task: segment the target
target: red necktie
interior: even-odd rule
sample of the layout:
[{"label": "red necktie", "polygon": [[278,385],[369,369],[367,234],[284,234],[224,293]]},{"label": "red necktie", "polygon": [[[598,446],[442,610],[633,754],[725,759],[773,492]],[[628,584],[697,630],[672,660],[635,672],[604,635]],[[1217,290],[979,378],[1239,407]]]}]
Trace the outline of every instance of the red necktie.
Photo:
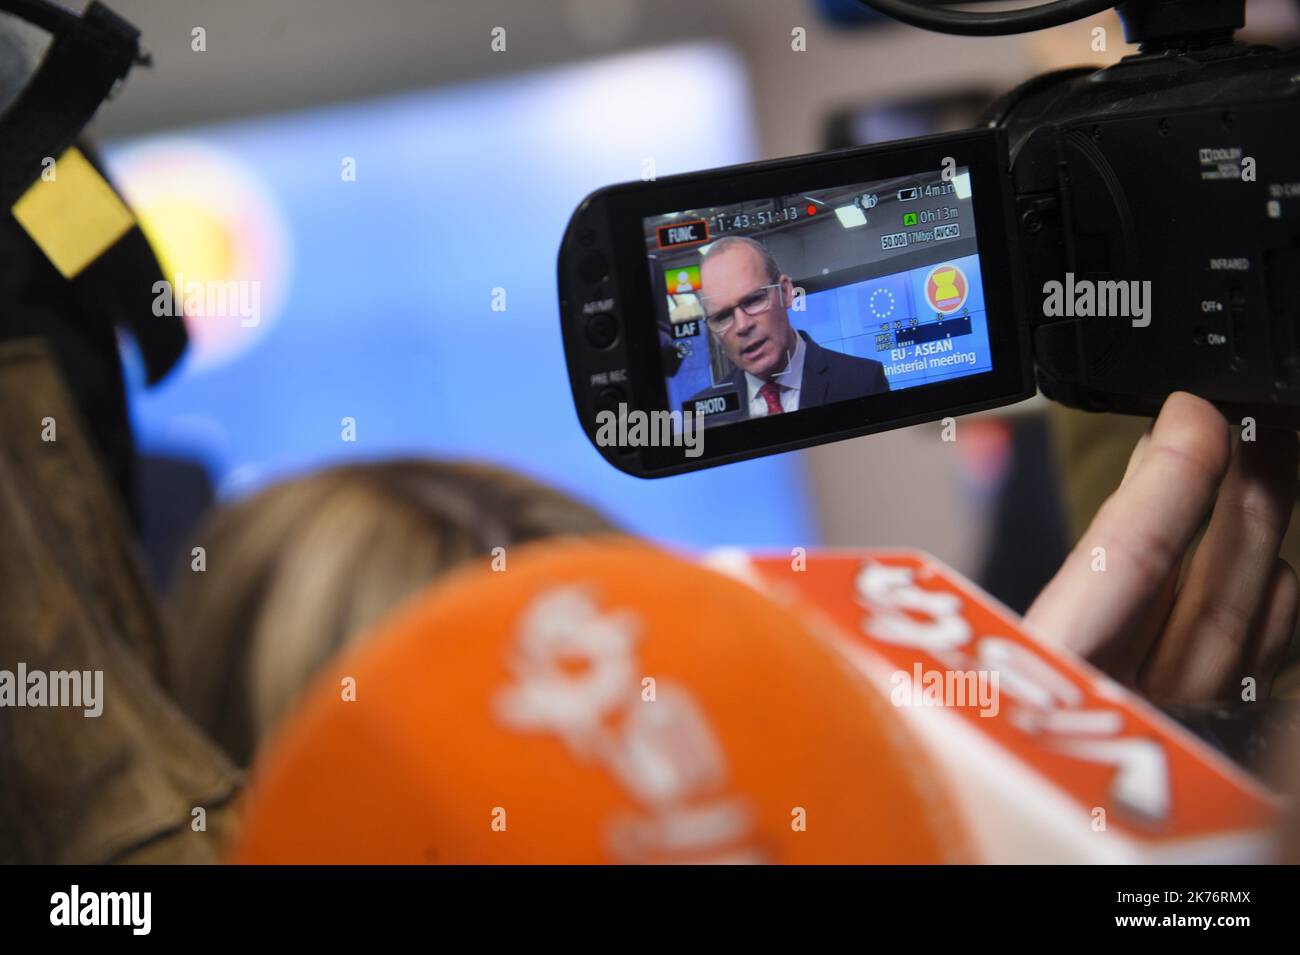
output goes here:
[{"label": "red necktie", "polygon": [[768,414],[770,415],[783,413],[783,409],[779,398],[780,390],[780,386],[774,382],[769,381],[763,384],[760,388],[757,393],[766,402]]}]

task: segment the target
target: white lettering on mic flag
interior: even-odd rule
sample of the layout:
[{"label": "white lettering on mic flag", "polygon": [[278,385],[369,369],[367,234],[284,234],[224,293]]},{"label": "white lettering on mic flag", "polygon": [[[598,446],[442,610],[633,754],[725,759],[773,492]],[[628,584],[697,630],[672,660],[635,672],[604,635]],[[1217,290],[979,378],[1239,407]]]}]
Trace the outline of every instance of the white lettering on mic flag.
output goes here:
[{"label": "white lettering on mic flag", "polygon": [[1168,773],[1167,760],[1161,747],[1151,739],[1105,739],[1068,741],[1056,744],[1061,750],[1090,761],[1118,767],[1111,789],[1116,799],[1134,811],[1153,819],[1165,818],[1169,810],[1169,790],[1165,783]]},{"label": "white lettering on mic flag", "polygon": [[863,631],[874,639],[927,652],[950,670],[974,670],[981,667],[998,672],[1000,688],[1010,699],[1006,717],[1022,731],[1073,757],[1115,768],[1109,787],[1115,802],[1151,821],[1166,818],[1171,810],[1170,766],[1161,745],[1155,740],[1138,736],[1123,737],[1124,720],[1118,710],[1083,707],[1084,695],[1047,657],[995,634],[976,636],[962,614],[963,602],[957,594],[923,588],[917,584],[914,569],[868,561],[855,576],[856,601],[868,612],[862,623]]},{"label": "white lettering on mic flag", "polygon": [[[933,653],[958,647],[970,639],[970,625],[960,616],[961,602],[957,595],[927,590],[915,586],[912,571],[907,568],[870,563],[863,568],[857,579],[857,588],[860,598],[872,611],[870,631],[875,638],[898,644],[917,647]],[[931,618],[927,623],[908,616],[907,611],[926,614]]]},{"label": "white lettering on mic flag", "polygon": [[652,697],[642,696],[634,649],[643,623],[628,611],[601,612],[584,586],[557,587],[537,597],[523,615],[516,645],[508,661],[515,680],[497,699],[499,719],[516,729],[553,732],[562,738],[576,758],[601,764],[647,812],[614,820],[609,831],[612,853],[627,861],[765,862],[765,856],[752,844],[753,810],[742,799],[721,793],[726,784],[725,756],[704,714],[683,685],[661,678]]}]

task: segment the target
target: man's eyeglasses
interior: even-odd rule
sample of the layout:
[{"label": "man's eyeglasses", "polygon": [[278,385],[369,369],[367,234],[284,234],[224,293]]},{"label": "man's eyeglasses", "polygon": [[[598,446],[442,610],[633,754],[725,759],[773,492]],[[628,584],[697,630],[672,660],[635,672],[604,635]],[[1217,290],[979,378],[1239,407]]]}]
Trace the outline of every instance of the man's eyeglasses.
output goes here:
[{"label": "man's eyeglasses", "polygon": [[735,306],[706,316],[706,323],[713,334],[722,335],[733,324],[737,308],[750,317],[756,317],[771,307],[771,291],[781,287],[781,282],[761,286],[745,296]]}]

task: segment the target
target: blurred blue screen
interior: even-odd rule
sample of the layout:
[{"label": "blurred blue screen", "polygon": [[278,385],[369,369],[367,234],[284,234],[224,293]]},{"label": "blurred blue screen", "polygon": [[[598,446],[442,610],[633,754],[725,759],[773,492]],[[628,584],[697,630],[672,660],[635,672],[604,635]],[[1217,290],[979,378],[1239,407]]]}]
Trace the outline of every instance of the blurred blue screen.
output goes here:
[{"label": "blurred blue screen", "polygon": [[[558,244],[569,214],[586,193],[604,184],[756,159],[747,79],[741,61],[725,47],[698,44],[624,56],[541,73],[211,127],[111,145],[107,161],[150,232],[179,291],[192,279],[254,282],[258,314],[188,316],[195,342],[181,367],[159,386],[145,391],[127,349],[133,419],[142,451],[197,459],[206,465],[222,496],[239,495],[282,476],[336,462],[405,454],[480,458],[518,468],[598,505],[631,531],[691,548],[729,543],[778,547],[817,542],[799,456],[785,455],[652,482],[631,478],[607,466],[583,435],[573,410],[558,327],[555,269]],[[345,419],[355,422],[355,441],[344,441]]]}]

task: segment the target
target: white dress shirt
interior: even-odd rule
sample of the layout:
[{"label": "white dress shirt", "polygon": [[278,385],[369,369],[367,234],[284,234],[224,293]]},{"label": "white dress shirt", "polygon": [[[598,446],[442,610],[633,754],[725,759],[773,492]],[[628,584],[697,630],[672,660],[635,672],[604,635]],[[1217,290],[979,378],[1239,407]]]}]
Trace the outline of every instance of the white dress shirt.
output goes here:
[{"label": "white dress shirt", "polygon": [[[799,400],[806,349],[804,338],[796,332],[796,347],[789,360],[789,365],[785,372],[774,376],[773,381],[780,387],[779,398],[784,413],[799,409]],[[753,418],[767,416],[769,409],[764,398],[758,394],[765,381],[746,372],[745,376],[747,384],[749,417]]]}]

